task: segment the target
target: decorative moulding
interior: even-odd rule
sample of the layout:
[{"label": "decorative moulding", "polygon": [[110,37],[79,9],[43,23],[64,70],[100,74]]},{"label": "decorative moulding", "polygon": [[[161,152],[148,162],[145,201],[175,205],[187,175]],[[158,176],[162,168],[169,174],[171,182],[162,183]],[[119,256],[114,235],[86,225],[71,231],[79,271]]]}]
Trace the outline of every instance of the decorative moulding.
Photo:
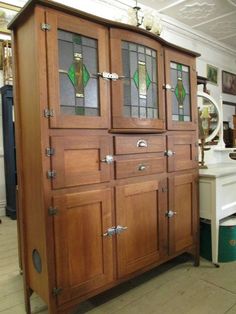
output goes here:
[{"label": "decorative moulding", "polygon": [[184,7],[180,9],[178,14],[182,17],[189,20],[203,20],[209,17],[215,10],[215,4],[212,3],[210,4],[206,2],[201,3],[197,2],[189,5],[188,4],[184,6]]}]

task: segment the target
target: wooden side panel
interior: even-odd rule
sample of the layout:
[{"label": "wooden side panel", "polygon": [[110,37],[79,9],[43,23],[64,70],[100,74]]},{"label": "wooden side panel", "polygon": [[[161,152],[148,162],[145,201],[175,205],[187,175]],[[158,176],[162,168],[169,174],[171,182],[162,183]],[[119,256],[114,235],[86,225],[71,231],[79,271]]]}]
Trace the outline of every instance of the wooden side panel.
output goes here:
[{"label": "wooden side panel", "polygon": [[57,280],[58,286],[62,288],[62,292],[58,297],[58,303],[61,304],[76,297],[84,295],[112,281],[113,275],[112,259],[113,255],[112,250],[112,238],[103,235],[112,224],[111,209],[111,190],[96,190],[93,191],[62,195],[54,198],[54,206],[58,209],[58,213],[54,219]]},{"label": "wooden side panel", "polygon": [[[29,16],[14,32],[14,63],[15,73],[14,82],[16,86],[14,96],[14,100],[16,116],[16,146],[18,175],[19,197],[19,214],[23,253],[23,270],[26,287],[34,290],[48,303],[50,294],[49,290],[47,257],[46,224],[44,199],[43,194],[43,182],[44,178],[41,142],[42,138],[41,133],[41,104],[47,105],[46,91],[46,64],[45,33],[40,30],[40,24],[44,22],[44,13],[43,9],[36,7],[34,11],[34,15]],[[35,248],[40,254],[42,265],[42,272],[38,273],[33,266],[32,253]]]},{"label": "wooden side panel", "polygon": [[106,155],[110,155],[110,145],[108,136],[91,136],[87,135],[86,137],[78,136],[51,136],[51,147],[55,148],[55,153],[52,157],[52,169],[56,171],[56,176],[52,181],[52,185],[54,189],[73,186],[104,182],[110,180],[110,170],[111,166],[104,162],[102,162]]},{"label": "wooden side panel", "polygon": [[156,181],[146,181],[116,187],[116,224],[127,227],[127,230],[117,236],[118,271],[118,276],[122,277],[136,271],[141,268],[156,262],[165,254],[165,250],[167,238],[166,236],[167,224],[165,215],[167,202],[166,195],[162,189],[166,183],[166,179],[160,182]]},{"label": "wooden side panel", "polygon": [[173,254],[185,249],[192,245],[196,244],[197,222],[197,198],[196,177],[196,173],[187,173],[173,176],[169,178],[169,209],[176,213],[173,217],[169,218],[169,234],[170,232],[169,242],[170,254]]}]

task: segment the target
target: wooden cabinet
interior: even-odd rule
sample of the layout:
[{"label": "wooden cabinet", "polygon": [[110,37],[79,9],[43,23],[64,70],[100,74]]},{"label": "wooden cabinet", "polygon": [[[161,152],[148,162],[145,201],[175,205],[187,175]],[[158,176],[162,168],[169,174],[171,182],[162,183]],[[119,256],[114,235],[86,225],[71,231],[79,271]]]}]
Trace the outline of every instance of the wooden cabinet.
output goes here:
[{"label": "wooden cabinet", "polygon": [[128,229],[117,235],[117,248],[118,270],[118,277],[122,277],[138,270],[144,267],[157,262],[166,254],[167,242],[167,223],[166,219],[167,203],[166,193],[163,191],[166,186],[166,180],[160,180],[146,181],[144,180],[140,182],[121,185],[116,188],[116,223]]},{"label": "wooden cabinet", "polygon": [[172,49],[165,49],[165,73],[166,77],[165,88],[166,88],[167,128],[169,130],[196,130],[197,126],[196,95],[197,85],[196,66],[195,59],[191,56],[182,53]]},{"label": "wooden cabinet", "polygon": [[113,277],[112,250],[112,239],[103,235],[112,224],[111,199],[111,190],[100,189],[98,190],[60,195],[53,198],[53,204],[57,209],[57,213],[54,218],[55,255],[56,269],[57,269],[56,276],[57,284],[62,290],[58,298],[59,304],[62,304],[74,297],[83,295],[90,291],[98,288],[112,281]]},{"label": "wooden cabinet", "polygon": [[121,76],[121,79],[112,82],[112,128],[117,129],[144,129],[161,130],[165,129],[163,92],[162,88],[163,82],[163,47],[157,41],[130,31],[113,28],[110,30],[111,62],[111,71]]},{"label": "wooden cabinet", "polygon": [[170,259],[184,252],[190,252],[197,261],[198,257],[197,223],[198,212],[196,203],[197,153],[195,60],[197,53],[173,46],[151,33],[135,27],[108,21],[68,8],[47,0],[33,0],[11,24],[14,36],[16,133],[21,242],[27,313],[31,313],[30,297],[33,290],[47,303],[49,314],[69,314],[80,301],[84,300]]},{"label": "wooden cabinet", "polygon": [[169,177],[169,211],[168,209],[169,217],[169,254],[175,254],[182,251],[187,249],[192,246],[196,245],[197,241],[198,231],[198,214],[197,205],[198,201],[197,194],[196,183],[197,177],[196,172],[189,172],[191,173],[177,174]]}]

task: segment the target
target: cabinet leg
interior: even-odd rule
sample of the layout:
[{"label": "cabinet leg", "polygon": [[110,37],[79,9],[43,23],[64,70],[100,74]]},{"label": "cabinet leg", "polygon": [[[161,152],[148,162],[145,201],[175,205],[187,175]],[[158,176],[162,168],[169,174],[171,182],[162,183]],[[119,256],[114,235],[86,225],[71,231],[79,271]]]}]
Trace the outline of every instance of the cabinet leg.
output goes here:
[{"label": "cabinet leg", "polygon": [[194,266],[197,267],[200,265],[200,258],[199,254],[196,254],[194,257]]},{"label": "cabinet leg", "polygon": [[219,234],[219,220],[215,219],[212,219],[211,222],[211,234],[212,240],[211,238],[212,244],[212,261],[214,265],[218,265],[218,252]]},{"label": "cabinet leg", "polygon": [[25,287],[25,292],[24,290],[25,296],[25,310],[27,314],[31,314],[31,309],[30,298],[33,292],[31,288],[27,287]]}]

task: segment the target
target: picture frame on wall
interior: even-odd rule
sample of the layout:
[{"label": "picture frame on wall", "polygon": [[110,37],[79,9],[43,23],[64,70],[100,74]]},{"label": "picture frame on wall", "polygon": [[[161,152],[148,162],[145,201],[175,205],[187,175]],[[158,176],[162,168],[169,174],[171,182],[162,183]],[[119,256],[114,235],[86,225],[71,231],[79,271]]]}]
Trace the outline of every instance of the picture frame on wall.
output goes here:
[{"label": "picture frame on wall", "polygon": [[222,93],[224,93],[232,95],[236,95],[236,74],[231,73],[226,71],[222,71]]},{"label": "picture frame on wall", "polygon": [[209,64],[207,64],[207,79],[209,83],[216,85],[218,85],[218,68]]},{"label": "picture frame on wall", "polygon": [[12,32],[6,28],[9,23],[20,10],[21,8],[17,6],[9,4],[2,2],[0,2],[0,34],[9,34]]}]

